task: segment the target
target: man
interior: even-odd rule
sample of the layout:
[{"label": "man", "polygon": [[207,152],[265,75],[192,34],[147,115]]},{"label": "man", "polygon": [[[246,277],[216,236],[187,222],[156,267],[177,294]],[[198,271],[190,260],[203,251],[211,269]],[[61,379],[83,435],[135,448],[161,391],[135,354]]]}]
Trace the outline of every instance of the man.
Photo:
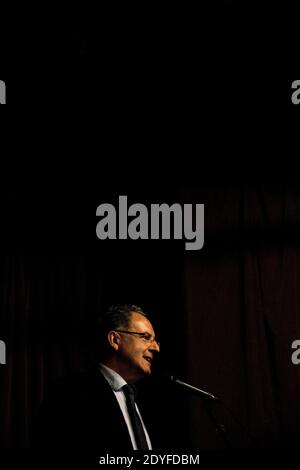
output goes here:
[{"label": "man", "polygon": [[61,383],[53,392],[45,403],[43,407],[38,428],[37,445],[40,449],[48,448],[81,452],[87,450],[101,452],[129,452],[135,449],[147,451],[152,449],[155,435],[150,433],[143,416],[135,401],[135,395],[134,384],[144,377],[150,376],[154,357],[160,350],[152,325],[144,312],[139,307],[132,305],[117,305],[110,308],[108,312],[99,321],[100,344],[100,362],[94,370],[73,377]]},{"label": "man", "polygon": [[103,339],[100,353],[101,361],[99,366],[102,374],[107,381],[113,392],[117,400],[125,422],[133,449],[147,450],[152,449],[152,444],[139,410],[133,399],[133,410],[131,409],[130,398],[127,393],[128,384],[134,399],[135,389],[130,385],[134,384],[145,376],[150,375],[154,356],[160,349],[159,344],[155,337],[155,333],[151,324],[146,315],[139,307],[132,305],[118,305],[110,308],[109,312],[102,319],[100,323],[100,331]]}]

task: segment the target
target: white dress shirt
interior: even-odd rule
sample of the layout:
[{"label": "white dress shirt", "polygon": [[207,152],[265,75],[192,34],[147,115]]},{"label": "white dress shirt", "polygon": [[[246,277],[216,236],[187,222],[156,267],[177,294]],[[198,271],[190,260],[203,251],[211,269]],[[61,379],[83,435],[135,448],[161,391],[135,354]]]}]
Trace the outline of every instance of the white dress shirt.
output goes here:
[{"label": "white dress shirt", "polygon": [[[138,450],[133,429],[127,407],[126,402],[126,398],[124,393],[122,389],[127,383],[118,373],[101,363],[100,362],[99,367],[101,372],[109,384],[112,390],[115,395],[121,410],[128,429],[128,430],[132,444],[134,450]],[[135,402],[136,409],[141,421],[145,434],[148,445],[150,450],[152,450],[151,442],[143,421],[142,417],[138,408],[137,404]]]}]

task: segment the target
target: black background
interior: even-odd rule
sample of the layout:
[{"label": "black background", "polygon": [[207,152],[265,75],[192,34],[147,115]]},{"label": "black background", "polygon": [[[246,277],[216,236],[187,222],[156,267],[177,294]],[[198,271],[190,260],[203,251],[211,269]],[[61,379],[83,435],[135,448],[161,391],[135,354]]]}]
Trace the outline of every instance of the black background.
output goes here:
[{"label": "black background", "polygon": [[[291,82],[297,78],[295,44],[296,14],[287,7],[264,6],[246,2],[205,2],[196,8],[177,6],[140,8],[128,6],[94,9],[82,6],[67,12],[53,8],[46,12],[26,10],[31,21],[22,21],[21,11],[9,33],[3,28],[1,44],[1,78],[7,83],[7,109],[2,123],[4,159],[1,181],[2,244],[4,257],[28,256],[29,267],[51,264],[52,257],[82,256],[96,277],[98,259],[105,287],[101,304],[114,299],[116,285],[120,298],[132,297],[150,309],[160,307],[170,315],[173,311],[172,332],[184,342],[176,351],[176,363],[179,371],[186,372],[184,336],[180,336],[185,320],[181,315],[185,295],[182,286],[184,248],[180,242],[106,242],[105,249],[95,235],[95,211],[98,203],[116,201],[119,194],[127,194],[133,202],[175,202],[186,188],[225,185],[229,188],[237,182],[243,185],[247,181],[267,181],[292,187],[297,180],[297,140],[299,107],[291,104]],[[159,309],[155,314],[165,336],[169,330],[169,321],[159,321],[162,317]],[[18,448],[25,443],[20,430],[11,446]],[[130,267],[130,274],[123,283],[124,271],[115,268],[122,264]],[[136,275],[136,265],[142,262],[145,279]],[[153,277],[162,289],[152,292]],[[171,354],[169,350],[163,357],[163,363],[168,364]]]}]

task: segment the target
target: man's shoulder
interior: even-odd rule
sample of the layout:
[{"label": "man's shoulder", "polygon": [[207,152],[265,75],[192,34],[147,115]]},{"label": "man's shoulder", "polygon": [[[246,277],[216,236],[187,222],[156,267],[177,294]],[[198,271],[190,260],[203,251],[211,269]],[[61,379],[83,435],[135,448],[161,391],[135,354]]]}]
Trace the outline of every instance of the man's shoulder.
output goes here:
[{"label": "man's shoulder", "polygon": [[51,383],[48,393],[49,397],[58,397],[62,400],[65,398],[70,399],[74,399],[80,396],[82,397],[86,396],[89,400],[95,395],[99,396],[100,393],[109,393],[110,388],[107,382],[104,378],[99,369],[91,369],[88,370],[70,374],[60,378]]}]

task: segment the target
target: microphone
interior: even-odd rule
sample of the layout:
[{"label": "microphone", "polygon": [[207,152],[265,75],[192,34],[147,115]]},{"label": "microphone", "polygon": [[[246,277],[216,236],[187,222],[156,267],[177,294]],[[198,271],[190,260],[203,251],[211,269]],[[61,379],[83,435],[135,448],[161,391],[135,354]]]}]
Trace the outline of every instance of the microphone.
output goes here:
[{"label": "microphone", "polygon": [[174,383],[184,388],[192,393],[197,395],[204,399],[204,400],[209,401],[220,402],[221,400],[220,398],[208,392],[195,387],[182,381],[178,379],[174,376],[169,376],[169,379]]},{"label": "microphone", "polygon": [[246,426],[241,423],[222,399],[206,391],[200,389],[182,381],[177,378],[169,373],[164,373],[164,378],[169,380],[175,384],[198,396],[204,400],[205,408],[208,415],[214,424],[218,433],[222,437],[227,448],[231,449],[232,447],[231,443],[228,438],[224,425],[220,424],[214,415],[213,408],[208,405],[211,403],[222,403],[223,407],[227,410],[233,419],[238,425],[255,447],[256,449],[260,449],[261,447],[259,443],[250,433]]}]

